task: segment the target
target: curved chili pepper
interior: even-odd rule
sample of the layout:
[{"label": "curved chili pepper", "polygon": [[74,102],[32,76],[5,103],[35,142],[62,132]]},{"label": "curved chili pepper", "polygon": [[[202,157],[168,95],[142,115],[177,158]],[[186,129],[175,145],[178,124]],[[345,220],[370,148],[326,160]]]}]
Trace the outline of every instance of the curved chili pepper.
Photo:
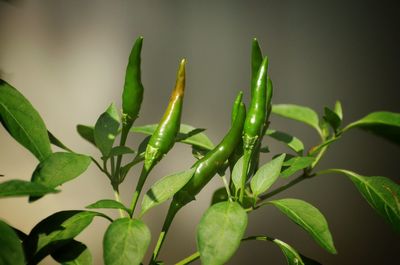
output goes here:
[{"label": "curved chili pepper", "polygon": [[[232,173],[233,168],[237,161],[243,154],[243,143],[241,138],[239,141],[239,142],[232,153],[228,160],[230,169]],[[233,124],[234,123],[241,104],[242,104],[242,101],[243,93],[241,90],[240,92],[236,98],[234,104],[232,108],[231,117],[231,124]]]},{"label": "curved chili pepper", "polygon": [[[155,264],[157,257],[173,219],[177,212],[185,205],[192,201],[201,190],[212,178],[217,172],[220,167],[224,165],[224,162],[229,158],[235,147],[239,142],[241,138],[246,112],[244,104],[240,101],[237,113],[234,121],[229,131],[223,139],[214,149],[209,152],[201,159],[196,162],[193,166],[196,170],[190,181],[174,196],[169,208],[165,221],[153,254],[151,264]],[[238,98],[241,98],[241,93],[239,93]]]},{"label": "curved chili pepper", "polygon": [[233,124],[230,130],[219,144],[214,149],[209,152],[201,159],[192,166],[197,168],[191,180],[175,195],[174,199],[184,204],[189,203],[211,179],[232,153],[234,149],[240,141],[244,123],[246,114],[245,106],[241,101]]},{"label": "curved chili pepper", "polygon": [[143,37],[139,37],[135,42],[130,54],[127,69],[126,68],[125,82],[122,97],[123,121],[124,128],[129,131],[129,129],[138,116],[141,105],[143,98],[143,86],[141,80],[141,52],[143,40]]},{"label": "curved chili pepper", "polygon": [[176,84],[169,101],[169,104],[158,126],[153,134],[150,139],[146,149],[145,156],[145,164],[147,168],[151,167],[156,163],[171,149],[175,142],[175,139],[179,131],[180,127],[182,109],[184,92],[185,86],[185,59],[182,59],[179,68],[177,75]]}]

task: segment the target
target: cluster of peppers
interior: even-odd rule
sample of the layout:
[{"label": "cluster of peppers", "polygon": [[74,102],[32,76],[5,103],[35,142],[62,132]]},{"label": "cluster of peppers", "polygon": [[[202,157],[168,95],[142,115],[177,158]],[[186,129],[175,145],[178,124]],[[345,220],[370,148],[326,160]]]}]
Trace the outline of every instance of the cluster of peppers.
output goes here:
[{"label": "cluster of peppers", "polygon": [[[184,206],[196,198],[195,197],[212,178],[218,173],[226,170],[228,166],[232,168],[239,158],[243,156],[243,171],[241,187],[232,199],[237,200],[243,205],[247,179],[257,168],[262,138],[266,131],[269,123],[268,121],[271,110],[272,82],[267,75],[268,65],[268,57],[263,58],[258,41],[254,39],[252,45],[252,54],[251,101],[247,114],[242,98],[243,93],[239,92],[232,109],[232,123],[231,128],[220,143],[191,167],[196,169],[191,179],[180,191],[175,194],[171,203],[156,247],[154,251],[152,261],[156,262],[159,251],[169,228],[176,213]],[[183,59],[180,64],[175,87],[173,91],[167,108],[157,128],[150,138],[145,151],[143,168],[132,200],[131,207],[133,213],[143,186],[148,175],[153,168],[173,146],[180,128],[183,99],[185,87],[185,60]],[[143,96],[143,86],[141,82],[140,65],[140,57],[143,39],[142,36],[136,40],[129,59],[123,94],[123,125],[120,144],[124,146],[129,130],[138,116]],[[118,158],[117,163],[122,163]],[[233,184],[229,187],[233,190]]]}]

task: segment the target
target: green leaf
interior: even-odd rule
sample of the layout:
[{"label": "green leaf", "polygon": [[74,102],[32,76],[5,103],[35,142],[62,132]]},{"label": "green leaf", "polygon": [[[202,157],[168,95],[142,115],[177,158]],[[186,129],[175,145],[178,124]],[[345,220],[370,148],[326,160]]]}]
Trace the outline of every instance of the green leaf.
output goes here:
[{"label": "green leaf", "polygon": [[291,220],[300,226],[308,232],[314,239],[319,245],[332,254],[336,254],[336,251],[331,234],[329,230],[327,222],[325,218],[319,210],[310,204],[304,201],[296,199],[282,199],[268,202],[275,206],[283,213],[288,216]]},{"label": "green leaf", "polygon": [[207,265],[217,265],[226,263],[231,258],[238,248],[247,226],[247,215],[243,208],[236,202],[227,202],[218,203],[210,207],[203,216],[197,228],[197,244],[202,264]]},{"label": "green leaf", "polygon": [[16,180],[10,180],[0,183],[0,198],[5,197],[29,196],[41,196],[45,195],[49,193],[56,193],[60,191],[53,189],[55,188],[48,187],[38,183],[33,183],[28,181],[20,180],[14,179]]},{"label": "green leaf", "polygon": [[114,200],[108,199],[104,199],[96,202],[87,206],[86,207],[86,208],[91,209],[121,209],[125,211],[129,214],[130,214],[130,209],[129,209],[124,205],[120,202]]},{"label": "green leaf", "polygon": [[339,117],[337,113],[330,109],[326,107],[324,109],[324,117],[323,117],[329,124],[333,129],[336,133],[336,131],[340,126],[342,121],[340,117]]},{"label": "green leaf", "polygon": [[211,202],[211,205],[213,205],[220,202],[227,201],[228,199],[229,198],[225,187],[222,187],[214,191]]},{"label": "green leaf", "polygon": [[73,240],[70,241],[70,242],[58,249],[50,255],[56,260],[56,261],[63,265],[92,265],[93,261],[92,256],[87,246],[80,242]]},{"label": "green leaf", "polygon": [[233,168],[232,173],[232,181],[234,185],[236,191],[238,191],[241,187],[242,180],[243,164],[243,156],[241,156],[237,161]]},{"label": "green leaf", "polygon": [[13,138],[30,151],[41,161],[48,157],[52,153],[46,127],[42,119],[39,114],[27,99],[18,91],[13,87],[0,78],[0,121]]},{"label": "green leaf", "polygon": [[337,101],[335,102],[334,111],[338,117],[339,117],[342,122],[343,118],[343,115],[342,106],[340,101]]},{"label": "green leaf", "polygon": [[13,229],[4,222],[0,220],[0,263],[3,265],[22,265],[26,264],[23,249],[20,241],[17,235]]},{"label": "green leaf", "polygon": [[145,195],[142,202],[141,209],[141,216],[150,209],[160,204],[173,197],[174,194],[187,184],[195,172],[196,168],[191,168],[191,169],[167,176],[162,178],[155,183]]},{"label": "green leaf", "polygon": [[95,216],[101,216],[105,217],[106,216],[96,212],[86,211],[61,211],[50,216],[38,223],[32,230],[24,242],[24,248],[26,251],[26,255],[29,264],[37,263],[45,257],[59,248],[63,246],[83,231],[92,221]]},{"label": "green leaf", "polygon": [[271,161],[265,164],[259,168],[251,180],[250,185],[252,190],[255,197],[264,192],[267,191],[278,178],[281,171],[281,168],[286,155],[287,154],[282,154],[275,158]]},{"label": "green leaf", "polygon": [[290,265],[306,265],[303,261],[300,255],[296,250],[286,243],[278,239],[274,239],[273,241],[282,251],[286,258],[287,264]]},{"label": "green leaf", "polygon": [[[91,161],[90,157],[74,153],[62,152],[56,152],[46,159],[39,164],[33,173],[31,181],[35,183],[38,183],[46,186],[52,188],[56,187],[77,177],[83,173],[89,166]],[[32,198],[33,201],[38,198]]]},{"label": "green leaf", "polygon": [[103,247],[103,252],[104,260],[106,265],[139,265],[142,261],[144,257],[151,240],[151,236],[149,228],[141,220],[126,218],[122,218],[113,222],[108,228],[104,236]]},{"label": "green leaf", "polygon": [[136,152],[130,148],[126,146],[117,146],[112,148],[109,154],[109,157],[118,156],[128,154],[135,154]]},{"label": "green leaf", "polygon": [[87,141],[95,146],[96,146],[95,140],[94,137],[94,128],[93,126],[81,125],[77,125],[77,131],[80,136]]},{"label": "green leaf", "polygon": [[304,149],[304,146],[301,140],[284,132],[279,131],[275,130],[267,130],[266,135],[278,141],[285,143],[287,146],[298,154],[301,155]]},{"label": "green leaf", "polygon": [[49,131],[47,131],[48,136],[49,134],[50,143],[64,150],[70,152],[74,152],[70,149],[64,144],[56,137]]},{"label": "green leaf", "polygon": [[[214,144],[212,142],[205,134],[201,132],[204,129],[197,129],[192,126],[181,123],[179,133],[177,137],[177,141],[191,145],[197,146],[203,148],[207,150],[211,150],[214,148]],[[130,131],[132,132],[141,133],[149,135],[152,135],[156,129],[159,124],[149,124],[151,125],[146,125],[138,127],[132,127]],[[198,132],[195,134],[193,134],[193,131]]]},{"label": "green leaf", "polygon": [[108,157],[111,150],[116,137],[119,131],[120,120],[119,117],[118,112],[114,104],[111,104],[105,112],[101,114],[96,123],[94,129],[94,138],[96,146],[98,147],[104,157]]},{"label": "green leaf", "polygon": [[312,156],[318,153],[323,148],[328,147],[333,143],[340,139],[340,137],[334,137],[336,138],[329,139],[318,145],[311,148],[308,154]]},{"label": "green leaf", "polygon": [[277,115],[304,123],[312,127],[317,130],[317,131],[321,136],[321,131],[319,125],[319,121],[318,116],[316,112],[310,108],[302,106],[291,104],[278,104],[272,106],[272,112]]},{"label": "green leaf", "polygon": [[396,144],[400,145],[400,113],[380,111],[381,112],[374,112],[369,114],[361,119],[350,124],[343,130],[343,132],[353,128],[359,128],[364,130],[369,131],[390,141]]},{"label": "green leaf", "polygon": [[300,170],[306,168],[312,164],[315,160],[315,158],[313,157],[301,157],[297,156],[299,157],[292,157],[289,159],[283,162],[283,165],[282,170],[280,174],[281,177],[286,178],[294,174]]},{"label": "green leaf", "polygon": [[327,172],[334,172],[343,174],[350,178],[357,188],[373,209],[375,209],[387,222],[393,226],[393,228],[400,232],[400,186],[391,180],[387,178],[379,176],[366,177],[350,171],[341,169],[332,169]]}]

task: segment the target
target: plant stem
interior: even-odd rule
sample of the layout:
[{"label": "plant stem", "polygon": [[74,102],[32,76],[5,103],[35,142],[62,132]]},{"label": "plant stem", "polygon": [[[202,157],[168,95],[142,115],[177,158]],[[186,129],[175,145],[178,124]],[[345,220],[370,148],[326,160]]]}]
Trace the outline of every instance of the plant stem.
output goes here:
[{"label": "plant stem", "polygon": [[[125,145],[129,131],[130,130],[125,128],[127,127],[123,126],[120,139],[120,146],[125,146]],[[121,181],[120,178],[120,170],[122,159],[122,155],[119,155],[117,158],[115,173],[116,177]]]},{"label": "plant stem", "polygon": [[[114,192],[115,200],[121,203],[122,203],[120,199],[119,192],[118,190],[114,190]],[[125,217],[125,212],[121,209],[119,209],[119,213],[121,218]]]},{"label": "plant stem", "polygon": [[136,189],[133,195],[130,207],[131,211],[131,217],[133,216],[138,200],[139,197],[146,179],[149,174],[151,170],[151,168],[147,168],[144,164],[137,184]]},{"label": "plant stem", "polygon": [[[295,185],[300,182],[305,181],[303,180],[309,179],[315,176],[315,173],[314,175],[310,175],[303,173],[302,175],[291,181],[285,185],[282,186],[270,192],[263,195],[259,196],[259,203],[285,190]],[[255,207],[257,208],[259,207],[263,204],[259,205]]]},{"label": "plant stem", "polygon": [[168,210],[165,220],[156,245],[155,249],[154,249],[152,258],[149,264],[155,264],[156,261],[159,253],[163,244],[168,231],[171,224],[176,214],[184,205],[181,204],[177,202],[173,199]]},{"label": "plant stem", "polygon": [[200,253],[198,252],[196,252],[182,260],[175,264],[176,265],[183,265],[188,264],[198,259],[199,259],[200,255]]},{"label": "plant stem", "polygon": [[229,184],[224,174],[222,177],[221,175],[221,178],[224,184],[224,186],[226,190],[229,200],[230,201],[232,202],[232,197],[230,191]]},{"label": "plant stem", "polygon": [[[185,265],[190,263],[200,258],[200,254],[198,251],[187,257],[175,264],[176,265]],[[252,236],[245,238],[244,237],[241,241],[257,240],[262,241],[272,241],[275,239],[268,236],[260,235],[256,236]]]},{"label": "plant stem", "polygon": [[243,166],[241,183],[240,194],[239,199],[240,203],[243,203],[244,194],[245,190],[245,187],[247,179],[247,173],[250,160],[252,151],[250,150],[246,150],[244,151],[243,162]]}]

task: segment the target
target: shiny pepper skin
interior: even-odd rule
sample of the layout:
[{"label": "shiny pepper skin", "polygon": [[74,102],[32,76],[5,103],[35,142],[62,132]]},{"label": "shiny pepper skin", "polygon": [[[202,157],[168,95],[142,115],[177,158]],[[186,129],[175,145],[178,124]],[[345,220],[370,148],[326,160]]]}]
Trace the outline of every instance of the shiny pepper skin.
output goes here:
[{"label": "shiny pepper skin", "polygon": [[186,204],[193,200],[194,198],[201,190],[212,178],[232,153],[234,149],[238,144],[240,142],[244,123],[246,114],[245,105],[241,102],[240,102],[236,116],[231,128],[221,142],[201,159],[192,166],[197,168],[190,181],[174,196],[174,200],[178,202],[182,205]]},{"label": "shiny pepper skin", "polygon": [[254,146],[262,131],[264,124],[266,116],[267,84],[267,75],[268,59],[269,58],[265,57],[262,62],[257,74],[257,77],[254,88],[252,90],[252,97],[251,102],[245,122],[244,127],[243,134],[244,150],[253,150]]},{"label": "shiny pepper skin", "polygon": [[184,93],[185,87],[185,66],[186,62],[184,58],[180,64],[177,75],[176,84],[174,89],[171,95],[168,106],[157,128],[151,137],[147,146],[145,154],[145,164],[147,168],[152,167],[156,163],[171,149],[175,142],[175,139],[179,131],[180,127]]},{"label": "shiny pepper skin", "polygon": [[123,125],[125,130],[129,130],[135,120],[137,119],[140,109],[143,98],[143,91],[144,89],[141,80],[141,52],[143,40],[143,37],[139,37],[135,42],[130,54],[127,69],[126,68],[125,82],[122,97],[123,121]]}]

